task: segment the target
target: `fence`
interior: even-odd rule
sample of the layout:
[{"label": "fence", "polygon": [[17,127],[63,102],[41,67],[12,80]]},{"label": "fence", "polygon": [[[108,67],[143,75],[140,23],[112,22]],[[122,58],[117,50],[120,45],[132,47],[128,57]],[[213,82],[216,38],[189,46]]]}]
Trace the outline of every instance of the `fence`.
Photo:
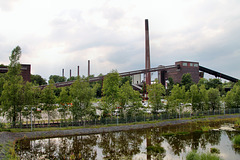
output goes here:
[{"label": "fence", "polygon": [[135,115],[122,117],[120,116],[115,116],[104,118],[100,118],[91,120],[75,121],[76,122],[69,120],[64,121],[62,120],[55,120],[48,124],[48,123],[37,121],[36,123],[30,124],[17,124],[15,128],[33,128],[54,127],[63,127],[86,126],[103,125],[107,125],[111,124],[114,125],[138,122],[142,122],[158,120],[177,119],[185,118],[189,118],[193,117],[194,118],[198,117],[216,115],[235,114],[239,114],[240,112],[240,108],[234,108],[230,109],[223,109],[212,111],[203,111],[188,113],[187,112],[183,113],[177,113],[179,112],[171,113],[165,113],[153,114],[145,113],[139,116],[133,116]]}]

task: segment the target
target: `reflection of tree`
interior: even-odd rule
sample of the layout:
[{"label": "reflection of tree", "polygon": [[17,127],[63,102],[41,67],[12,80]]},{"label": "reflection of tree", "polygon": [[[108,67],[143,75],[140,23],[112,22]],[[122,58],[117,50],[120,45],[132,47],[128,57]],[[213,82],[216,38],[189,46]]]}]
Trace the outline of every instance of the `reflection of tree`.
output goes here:
[{"label": "reflection of tree", "polygon": [[[227,132],[225,132],[230,140],[233,140],[234,137],[240,134],[238,133],[240,132],[225,131]],[[240,148],[236,147],[235,148],[233,143],[232,142],[232,147],[235,152],[236,153],[240,154]]]},{"label": "reflection of tree", "polygon": [[[147,146],[145,147],[152,147],[157,149],[161,148],[161,144],[164,140],[162,136],[160,136],[162,131],[162,128],[155,128],[147,130],[146,131],[146,142]],[[159,160],[160,158],[160,160],[164,158],[165,156],[165,154],[160,152],[158,153],[154,153],[150,151],[149,153],[147,150],[147,159],[149,160],[154,159]]]},{"label": "reflection of tree", "polygon": [[181,152],[185,152],[185,150],[187,146],[189,147],[193,150],[198,150],[199,146],[201,146],[201,148],[205,149],[208,143],[212,145],[218,145],[220,142],[221,136],[221,132],[209,132],[205,133],[199,132],[194,132],[184,135],[168,136],[164,136],[165,140],[168,142],[171,147],[172,150],[175,155],[180,155]]},{"label": "reflection of tree", "polygon": [[143,132],[117,132],[113,133],[105,133],[101,134],[101,138],[99,143],[99,147],[103,149],[103,152],[104,158],[109,159],[107,158],[116,159],[121,159],[121,157],[126,157],[130,158],[134,155],[140,152],[140,148],[141,144],[143,141]]}]

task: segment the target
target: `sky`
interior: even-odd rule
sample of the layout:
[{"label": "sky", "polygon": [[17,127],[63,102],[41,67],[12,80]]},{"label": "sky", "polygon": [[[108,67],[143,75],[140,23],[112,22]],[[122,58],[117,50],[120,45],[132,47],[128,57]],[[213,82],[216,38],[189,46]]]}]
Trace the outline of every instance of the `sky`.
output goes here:
[{"label": "sky", "polygon": [[88,60],[91,60],[91,74],[98,75],[101,73],[105,74],[114,69],[120,72],[142,69],[145,67],[145,19],[148,19],[149,23],[150,51],[151,67],[156,67],[159,65],[173,65],[177,61],[190,61],[199,62],[200,65],[226,74],[240,79],[240,30],[240,0],[234,0],[141,0],[42,0],[0,0],[0,64],[8,65],[11,52],[16,46],[20,46],[22,50],[22,54],[20,62],[24,64],[31,64],[31,73],[40,75],[47,80],[50,75],[61,75],[64,68],[67,79],[71,68],[73,77],[77,75],[77,66],[80,66],[80,75],[87,75],[87,70]]}]

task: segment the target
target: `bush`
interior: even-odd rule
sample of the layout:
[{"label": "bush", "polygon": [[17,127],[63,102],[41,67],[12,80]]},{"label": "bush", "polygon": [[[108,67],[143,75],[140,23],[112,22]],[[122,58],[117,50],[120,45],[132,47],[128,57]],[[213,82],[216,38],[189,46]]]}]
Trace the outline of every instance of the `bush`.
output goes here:
[{"label": "bush", "polygon": [[240,135],[238,135],[234,137],[233,140],[233,144],[238,147],[240,147]]},{"label": "bush", "polygon": [[207,152],[209,153],[200,153],[202,154],[195,152],[197,151],[192,151],[188,153],[186,157],[186,160],[221,160],[221,159],[218,155],[214,154]]},{"label": "bush", "polygon": [[200,156],[195,150],[190,152],[189,152],[186,157],[186,160],[200,160]]}]

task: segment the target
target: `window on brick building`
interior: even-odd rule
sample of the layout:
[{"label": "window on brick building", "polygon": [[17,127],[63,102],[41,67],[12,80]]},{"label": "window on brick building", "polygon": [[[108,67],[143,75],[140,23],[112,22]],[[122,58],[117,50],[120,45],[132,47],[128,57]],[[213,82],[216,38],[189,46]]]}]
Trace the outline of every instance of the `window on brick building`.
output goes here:
[{"label": "window on brick building", "polygon": [[183,66],[188,66],[188,64],[187,63],[183,63]]},{"label": "window on brick building", "polygon": [[194,64],[194,67],[198,67],[198,64]]}]

